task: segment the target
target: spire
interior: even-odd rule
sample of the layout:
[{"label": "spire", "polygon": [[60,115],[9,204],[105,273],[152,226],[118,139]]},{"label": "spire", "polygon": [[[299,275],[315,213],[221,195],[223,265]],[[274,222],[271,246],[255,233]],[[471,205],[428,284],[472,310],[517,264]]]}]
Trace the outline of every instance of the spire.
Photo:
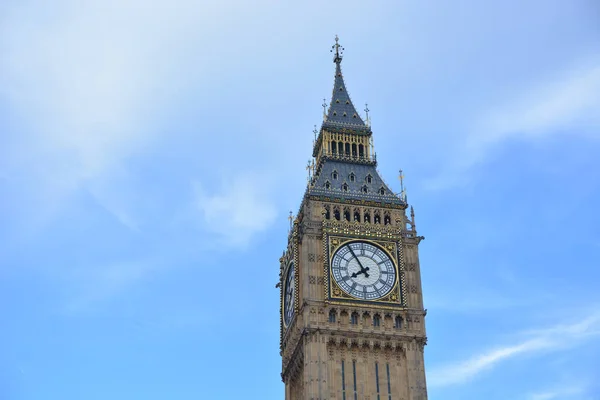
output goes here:
[{"label": "spire", "polygon": [[332,47],[331,52],[335,54],[333,60],[336,65],[334,84],[330,105],[324,123],[324,127],[341,128],[345,127],[363,130],[368,130],[368,128],[356,110],[347,91],[341,70],[341,63],[343,56],[343,52],[344,48],[340,45],[338,36],[336,34],[335,43]]}]

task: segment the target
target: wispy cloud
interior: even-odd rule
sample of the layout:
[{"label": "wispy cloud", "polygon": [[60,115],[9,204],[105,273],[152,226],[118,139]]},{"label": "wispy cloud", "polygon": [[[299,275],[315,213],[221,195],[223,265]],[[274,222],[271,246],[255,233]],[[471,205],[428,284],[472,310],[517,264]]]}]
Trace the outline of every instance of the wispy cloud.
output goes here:
[{"label": "wispy cloud", "polygon": [[586,386],[579,384],[567,384],[556,388],[532,393],[528,396],[528,400],[543,400],[574,399],[573,395],[578,397],[586,392]]},{"label": "wispy cloud", "polygon": [[208,190],[199,183],[194,183],[196,199],[196,204],[202,216],[202,224],[204,229],[216,235],[219,243],[229,246],[247,246],[252,236],[265,230],[274,222],[277,213],[276,208],[269,195],[271,191],[268,176],[254,173],[245,173],[224,181],[216,195],[214,190]]},{"label": "wispy cloud", "polygon": [[118,262],[106,265],[91,266],[87,266],[75,269],[69,273],[68,284],[67,302],[64,307],[64,311],[70,314],[76,314],[88,310],[92,307],[114,298],[129,288],[143,280],[158,269],[157,263],[143,260],[134,260],[130,261]]},{"label": "wispy cloud", "polygon": [[586,317],[583,321],[570,325],[558,325],[543,329],[539,329],[522,332],[523,340],[519,343],[491,349],[474,356],[467,360],[444,366],[433,368],[427,376],[432,386],[444,386],[466,382],[483,372],[493,368],[503,361],[523,355],[533,353],[545,351],[557,351],[581,344],[588,338],[600,336],[600,313],[596,312]]},{"label": "wispy cloud", "polygon": [[508,140],[536,140],[561,134],[572,136],[576,135],[599,138],[600,118],[600,57],[595,57],[572,67],[568,70],[535,84],[515,94],[503,104],[497,105],[486,111],[474,122],[471,131],[455,151],[460,156],[452,160],[449,168],[447,165],[443,173],[428,183],[429,188],[434,190],[447,188],[463,182],[468,171],[485,160],[494,147]]},{"label": "wispy cloud", "polygon": [[[89,193],[121,222],[132,228],[138,224],[123,211],[118,191],[112,189],[111,179],[123,169],[131,158],[148,150],[159,140],[161,122],[170,119],[168,105],[192,86],[197,86],[209,79],[206,70],[212,68],[210,50],[218,46],[208,33],[216,27],[225,25],[219,17],[229,16],[229,8],[225,5],[200,3],[188,0],[143,2],[138,0],[125,1],[77,2],[62,0],[50,4],[34,0],[6,5],[0,18],[0,100],[9,106],[11,117],[16,123],[4,127],[4,121],[0,122],[4,142],[0,149],[0,173],[11,186],[10,191],[27,197],[31,204],[21,204],[23,219],[33,219],[31,209],[44,216],[37,219],[50,219],[71,194],[87,185],[95,186]],[[237,12],[246,6],[239,4]]]}]

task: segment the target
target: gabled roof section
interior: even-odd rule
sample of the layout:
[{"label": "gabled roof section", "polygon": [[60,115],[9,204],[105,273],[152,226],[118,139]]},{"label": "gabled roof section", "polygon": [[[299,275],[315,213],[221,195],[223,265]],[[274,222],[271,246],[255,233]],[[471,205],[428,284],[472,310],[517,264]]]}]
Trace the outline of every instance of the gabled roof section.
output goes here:
[{"label": "gabled roof section", "polygon": [[336,38],[336,43],[332,48],[332,52],[335,48],[335,55],[333,60],[336,65],[334,84],[330,106],[323,125],[324,128],[348,128],[363,131],[370,131],[369,127],[364,122],[355,108],[351,100],[346,88],[341,69],[342,54],[343,48],[339,44],[337,35]]}]

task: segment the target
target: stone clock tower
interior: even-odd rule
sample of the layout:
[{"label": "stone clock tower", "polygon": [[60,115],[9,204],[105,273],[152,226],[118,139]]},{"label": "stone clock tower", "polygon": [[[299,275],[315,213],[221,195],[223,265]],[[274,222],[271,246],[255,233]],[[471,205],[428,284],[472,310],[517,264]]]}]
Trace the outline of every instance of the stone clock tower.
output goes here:
[{"label": "stone clock tower", "polygon": [[308,186],[290,230],[287,248],[280,260],[282,380],[285,384],[285,400],[427,400],[423,350],[426,342],[418,247],[422,237],[417,236],[412,208],[408,217],[406,195],[393,193],[378,174],[368,115],[366,123],[357,112],[347,92],[341,69],[342,49],[337,39],[334,47],[335,78],[331,101],[314,145]]}]

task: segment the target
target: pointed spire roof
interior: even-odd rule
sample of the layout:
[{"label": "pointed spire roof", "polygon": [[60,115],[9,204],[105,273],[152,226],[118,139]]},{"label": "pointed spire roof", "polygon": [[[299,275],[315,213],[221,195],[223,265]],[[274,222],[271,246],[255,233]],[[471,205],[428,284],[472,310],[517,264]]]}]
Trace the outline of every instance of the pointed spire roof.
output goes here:
[{"label": "pointed spire roof", "polygon": [[335,43],[332,47],[332,52],[335,51],[334,59],[333,60],[336,65],[334,84],[331,101],[323,125],[324,128],[348,128],[358,130],[371,131],[354,107],[346,88],[341,69],[342,53],[344,49],[339,43],[339,40],[336,34]]}]

